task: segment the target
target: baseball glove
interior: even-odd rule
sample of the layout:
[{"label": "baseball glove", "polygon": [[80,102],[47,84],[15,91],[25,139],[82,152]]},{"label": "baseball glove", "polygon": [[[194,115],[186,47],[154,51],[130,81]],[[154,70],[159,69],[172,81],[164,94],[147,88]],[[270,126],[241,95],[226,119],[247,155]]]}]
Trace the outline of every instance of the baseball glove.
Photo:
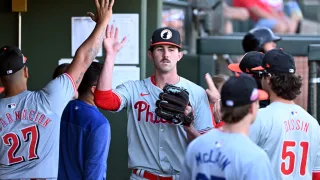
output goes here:
[{"label": "baseball glove", "polygon": [[193,122],[194,118],[193,113],[192,111],[186,115],[185,116],[185,111],[187,106],[191,106],[189,102],[189,94],[186,89],[179,87],[174,86],[170,84],[166,84],[164,88],[163,87],[163,92],[159,94],[159,100],[156,101],[156,107],[155,113],[160,117],[164,119],[172,122],[175,124],[181,125],[186,125],[188,126]]}]

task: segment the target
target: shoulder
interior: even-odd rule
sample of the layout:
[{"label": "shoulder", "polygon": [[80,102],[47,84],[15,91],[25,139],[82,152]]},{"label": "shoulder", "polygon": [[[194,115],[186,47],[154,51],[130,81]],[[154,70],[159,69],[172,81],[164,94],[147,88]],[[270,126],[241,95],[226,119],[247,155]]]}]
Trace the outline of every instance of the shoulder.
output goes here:
[{"label": "shoulder", "polygon": [[211,141],[212,139],[212,137],[217,137],[217,135],[218,137],[217,132],[219,130],[214,129],[210,130],[204,134],[203,134],[192,141],[190,142],[188,146],[190,149],[194,148],[198,148],[202,145],[200,144],[207,144],[207,141]]},{"label": "shoulder", "polygon": [[197,95],[205,94],[205,92],[204,88],[203,88],[200,86],[180,76],[181,83],[179,85],[184,88],[188,90],[187,91],[191,94],[199,94]]},{"label": "shoulder", "polygon": [[245,165],[246,164],[252,163],[252,162],[257,160],[258,159],[263,160],[268,159],[268,157],[265,151],[262,149],[248,138],[244,138],[240,143],[239,141],[237,142],[242,144],[241,145],[237,147],[239,148],[238,154],[243,157],[243,161]]}]

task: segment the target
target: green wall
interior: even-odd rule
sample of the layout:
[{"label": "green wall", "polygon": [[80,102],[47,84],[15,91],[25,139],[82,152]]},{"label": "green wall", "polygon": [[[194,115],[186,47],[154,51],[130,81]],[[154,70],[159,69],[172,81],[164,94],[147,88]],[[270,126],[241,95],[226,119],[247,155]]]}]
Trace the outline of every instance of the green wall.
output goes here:
[{"label": "green wall", "polygon": [[[28,83],[29,90],[37,90],[43,87],[51,78],[53,72],[60,58],[71,58],[71,16],[85,16],[88,11],[95,12],[94,0],[48,0],[44,1],[36,0],[28,1],[28,12],[22,14],[22,50],[24,55],[28,57],[28,64],[30,76]],[[130,172],[127,167],[128,154],[127,151],[127,121],[125,111],[118,113],[101,112],[109,119],[111,125],[112,135],[111,144],[108,161],[108,179],[113,180],[121,180],[129,179]],[[160,26],[160,18],[161,0],[116,0],[114,7],[114,13],[138,13],[143,12],[141,2],[147,1],[147,29],[140,29],[140,36],[146,35],[146,47],[148,47],[153,30]],[[14,13],[10,12],[11,0],[0,0],[0,46],[7,45],[5,44],[18,46],[18,13]],[[178,69],[181,75],[195,82],[198,82],[198,63],[195,56],[185,56],[179,63]],[[151,61],[146,60],[146,76],[150,76],[153,72],[153,67]],[[147,56],[145,54],[140,54],[141,59]],[[102,61],[104,58],[96,58]]]}]

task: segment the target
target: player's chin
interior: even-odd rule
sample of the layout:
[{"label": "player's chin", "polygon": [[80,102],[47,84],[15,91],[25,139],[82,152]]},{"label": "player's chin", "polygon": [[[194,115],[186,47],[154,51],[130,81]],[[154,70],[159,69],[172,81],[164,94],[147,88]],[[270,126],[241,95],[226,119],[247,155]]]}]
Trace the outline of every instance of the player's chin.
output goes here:
[{"label": "player's chin", "polygon": [[168,65],[160,65],[158,69],[162,72],[165,73],[171,72],[173,68],[172,66]]}]

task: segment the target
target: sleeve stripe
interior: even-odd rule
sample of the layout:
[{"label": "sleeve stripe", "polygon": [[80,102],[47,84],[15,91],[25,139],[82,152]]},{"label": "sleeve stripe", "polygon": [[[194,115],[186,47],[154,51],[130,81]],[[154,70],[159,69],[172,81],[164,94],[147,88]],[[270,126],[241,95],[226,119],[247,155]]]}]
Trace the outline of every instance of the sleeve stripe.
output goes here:
[{"label": "sleeve stripe", "polygon": [[203,134],[215,128],[211,127],[207,127],[207,128],[200,130],[197,131],[201,134]]},{"label": "sleeve stripe", "polygon": [[77,89],[76,91],[76,86],[73,79],[72,78],[69,74],[65,73],[64,74],[71,80],[74,90],[74,94],[76,94],[76,93]]}]

